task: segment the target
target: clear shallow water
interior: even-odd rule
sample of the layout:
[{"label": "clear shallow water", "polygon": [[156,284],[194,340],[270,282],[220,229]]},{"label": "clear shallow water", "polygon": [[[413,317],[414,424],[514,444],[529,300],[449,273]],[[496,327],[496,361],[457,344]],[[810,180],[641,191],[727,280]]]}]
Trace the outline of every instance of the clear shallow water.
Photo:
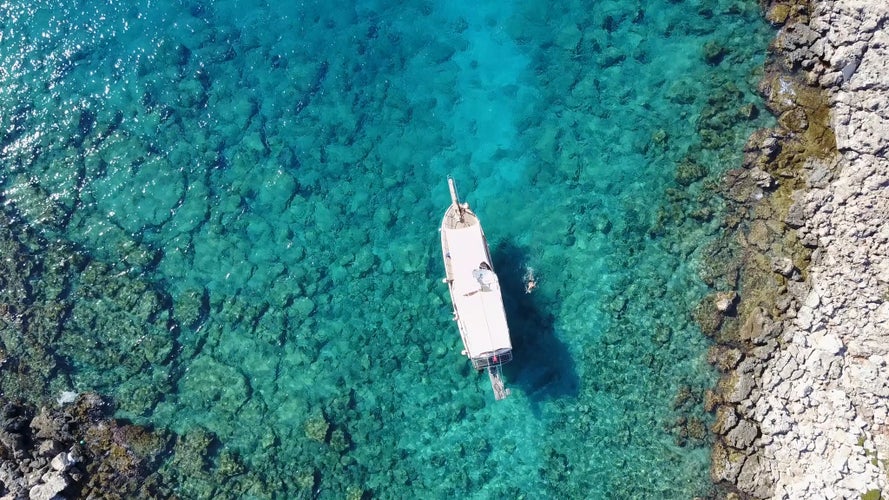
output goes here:
[{"label": "clear shallow water", "polygon": [[[614,2],[508,5],[434,2],[278,5],[261,2],[161,2],[137,7],[111,2],[10,2],[0,5],[0,118],[3,198],[28,225],[49,238],[71,241],[109,268],[90,270],[159,289],[158,304],[134,284],[107,289],[108,297],[79,296],[54,349],[70,363],[50,388],[99,391],[117,398],[120,416],[191,435],[205,428],[245,466],[240,474],[226,474],[218,449],[198,474],[173,457],[165,470],[187,496],[287,497],[315,492],[332,498],[363,490],[387,498],[420,491],[436,496],[690,497],[708,490],[707,438],[676,439],[707,423],[699,399],[714,378],[704,359],[707,344],[688,314],[705,292],[694,266],[702,248],[719,230],[718,204],[701,187],[736,162],[746,135],[766,118],[741,119],[769,36],[754,2],[657,2],[643,6]],[[495,404],[486,381],[463,360],[442,277],[437,227],[448,200],[445,176],[449,173],[482,218],[502,281],[517,355],[505,376],[513,397]],[[707,168],[710,177],[678,175],[689,159]],[[526,296],[521,278],[532,267],[541,286]],[[704,45],[714,40],[723,52],[707,65]],[[72,295],[92,280],[88,273],[72,284]]]}]

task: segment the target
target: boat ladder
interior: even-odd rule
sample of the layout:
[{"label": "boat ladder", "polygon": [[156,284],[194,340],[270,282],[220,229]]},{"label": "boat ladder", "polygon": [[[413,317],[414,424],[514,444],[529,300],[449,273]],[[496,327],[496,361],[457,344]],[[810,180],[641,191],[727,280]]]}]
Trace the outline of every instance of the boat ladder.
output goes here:
[{"label": "boat ladder", "polygon": [[501,365],[497,364],[498,365],[492,365],[488,367],[488,373],[492,388],[494,392],[496,400],[501,400],[506,398],[511,392],[509,389],[505,388],[501,374]]}]

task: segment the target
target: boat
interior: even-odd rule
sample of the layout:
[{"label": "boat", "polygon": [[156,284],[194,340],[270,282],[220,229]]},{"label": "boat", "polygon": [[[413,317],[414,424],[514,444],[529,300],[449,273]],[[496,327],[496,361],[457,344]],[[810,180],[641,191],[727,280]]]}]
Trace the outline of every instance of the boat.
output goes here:
[{"label": "boat", "polygon": [[469,207],[469,203],[461,203],[458,197],[454,179],[449,176],[448,181],[451,199],[451,204],[446,211],[442,221],[440,231],[444,264],[446,276],[443,281],[448,285],[453,307],[453,317],[458,326],[464,348],[462,354],[467,356],[475,369],[487,371],[496,400],[505,399],[511,392],[505,387],[502,376],[502,366],[512,360],[512,346],[498,277],[494,271],[489,249],[479,218]]}]

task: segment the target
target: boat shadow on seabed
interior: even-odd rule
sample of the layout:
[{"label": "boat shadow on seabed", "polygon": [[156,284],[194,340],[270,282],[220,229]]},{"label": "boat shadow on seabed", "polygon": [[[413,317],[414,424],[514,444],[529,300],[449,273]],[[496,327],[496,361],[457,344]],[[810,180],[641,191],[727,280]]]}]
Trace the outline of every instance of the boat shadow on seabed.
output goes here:
[{"label": "boat shadow on seabed", "polygon": [[523,277],[528,259],[528,252],[509,241],[504,240],[498,243],[492,254],[493,263],[499,278],[514,350],[514,361],[504,366],[504,370],[508,384],[519,389],[526,394],[533,403],[532,412],[539,414],[539,402],[565,397],[577,397],[580,383],[574,361],[565,344],[556,337],[553,324],[554,318],[543,301],[541,292],[527,293]]}]

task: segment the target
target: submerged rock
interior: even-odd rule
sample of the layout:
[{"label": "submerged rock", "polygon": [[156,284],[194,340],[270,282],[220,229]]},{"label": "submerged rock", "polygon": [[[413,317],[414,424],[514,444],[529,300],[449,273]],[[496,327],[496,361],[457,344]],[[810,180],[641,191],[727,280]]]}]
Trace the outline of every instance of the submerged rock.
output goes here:
[{"label": "submerged rock", "polygon": [[328,433],[330,426],[323,413],[318,412],[307,419],[304,425],[305,433],[306,437],[314,441],[321,442],[326,442]]},{"label": "submerged rock", "polygon": [[722,62],[727,52],[725,47],[720,43],[714,40],[710,40],[704,44],[702,55],[706,63],[712,65],[717,65]]},{"label": "submerged rock", "polygon": [[687,159],[677,166],[675,177],[677,183],[683,186],[688,186],[693,183],[702,179],[706,176],[708,172],[707,168],[694,161]]},{"label": "submerged rock", "polygon": [[744,356],[744,355],[739,349],[717,344],[712,346],[708,353],[708,362],[715,366],[723,372],[727,372],[735,368]]}]

